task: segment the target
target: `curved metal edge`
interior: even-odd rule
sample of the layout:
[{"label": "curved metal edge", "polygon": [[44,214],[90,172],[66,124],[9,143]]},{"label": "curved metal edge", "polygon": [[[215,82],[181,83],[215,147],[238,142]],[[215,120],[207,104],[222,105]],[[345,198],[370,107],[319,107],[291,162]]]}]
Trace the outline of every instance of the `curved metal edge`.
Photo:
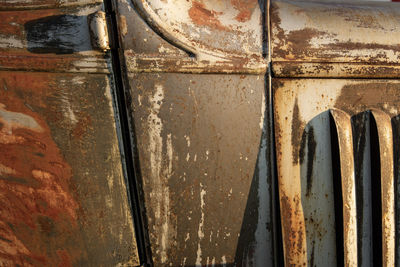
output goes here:
[{"label": "curved metal edge", "polygon": [[[144,0],[131,0],[131,2],[140,16],[150,27],[153,30],[168,42],[192,56],[194,56],[199,60],[206,60],[211,62],[222,61],[228,61],[234,58],[238,59],[242,58],[246,58],[247,54],[235,54],[231,55],[217,48],[213,51],[202,45],[198,43],[195,45],[193,40],[184,34],[175,31],[164,21],[160,18],[148,3]],[[262,53],[260,53],[259,57],[262,58]]]}]

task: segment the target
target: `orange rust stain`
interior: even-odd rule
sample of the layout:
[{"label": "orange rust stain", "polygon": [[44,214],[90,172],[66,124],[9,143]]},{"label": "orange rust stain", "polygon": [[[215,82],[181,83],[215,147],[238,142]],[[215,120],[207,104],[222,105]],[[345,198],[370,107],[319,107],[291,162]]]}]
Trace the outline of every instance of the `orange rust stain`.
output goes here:
[{"label": "orange rust stain", "polygon": [[61,259],[61,261],[59,265],[57,266],[62,267],[72,267],[71,261],[67,251],[63,250],[57,250],[57,253]]},{"label": "orange rust stain", "polygon": [[11,68],[9,69],[18,68],[22,66],[29,66],[30,70],[46,70],[50,69],[54,70],[58,70],[79,69],[75,65],[76,62],[83,59],[80,57],[72,54],[70,55],[64,55],[61,57],[56,54],[46,54],[45,56],[42,54],[34,54],[29,52],[25,50],[17,49],[10,54],[10,52],[7,48],[7,50],[0,50],[0,65],[5,68]]},{"label": "orange rust stain", "polygon": [[[37,100],[37,106],[46,107],[46,95],[40,93],[40,87],[45,85],[46,81],[35,79],[29,75],[20,76],[16,76],[0,79],[0,151],[3,151],[0,155],[0,262],[16,264],[23,266],[70,266],[70,252],[75,258],[79,253],[72,249],[57,252],[56,248],[62,246],[65,240],[64,234],[77,231],[77,211],[79,207],[70,189],[70,180],[72,176],[72,171],[54,140],[45,119],[30,109],[21,96],[15,92],[19,91]],[[56,243],[55,248],[50,246]]]},{"label": "orange rust stain", "polygon": [[23,37],[24,31],[24,24],[29,21],[38,19],[43,18],[48,16],[52,16],[60,14],[60,10],[54,10],[37,10],[31,11],[33,10],[25,11],[8,11],[0,12],[0,33],[6,35],[13,35],[19,37]]},{"label": "orange rust stain", "polygon": [[200,1],[194,1],[191,8],[189,9],[188,13],[193,22],[198,25],[202,26],[206,26],[220,30],[228,31],[230,29],[229,28],[225,26],[219,21],[217,17],[223,13],[207,9],[204,4]]},{"label": "orange rust stain", "polygon": [[72,132],[73,136],[78,139],[80,139],[84,136],[87,131],[88,127],[92,126],[91,125],[91,120],[90,116],[82,114],[79,115],[80,119],[77,123]]},{"label": "orange rust stain", "polygon": [[245,22],[249,20],[250,20],[252,14],[258,3],[258,1],[256,0],[231,0],[231,3],[234,7],[236,9],[240,12],[239,13],[235,18],[238,22]]}]

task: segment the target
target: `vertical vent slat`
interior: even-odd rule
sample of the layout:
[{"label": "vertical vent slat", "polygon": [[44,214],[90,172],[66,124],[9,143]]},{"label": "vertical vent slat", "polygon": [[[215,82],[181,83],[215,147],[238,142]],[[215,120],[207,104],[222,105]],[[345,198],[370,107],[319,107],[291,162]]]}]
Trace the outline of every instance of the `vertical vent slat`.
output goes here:
[{"label": "vertical vent slat", "polygon": [[332,109],[331,114],[335,122],[338,139],[340,155],[340,163],[342,182],[343,215],[343,228],[344,250],[344,260],[345,266],[357,266],[357,231],[356,208],[355,172],[354,171],[353,143],[352,134],[351,117],[343,111]]},{"label": "vertical vent slat", "polygon": [[341,179],[340,156],[339,143],[338,136],[334,119],[332,115],[330,115],[330,125],[331,147],[332,169],[334,200],[335,217],[336,239],[336,244],[337,266],[344,266],[344,242],[343,233],[344,235],[343,226],[343,199]]},{"label": "vertical vent slat", "polygon": [[382,262],[383,266],[394,266],[395,252],[395,226],[394,193],[394,169],[393,162],[394,164],[393,151],[393,136],[390,116],[379,110],[373,110],[372,114],[376,122],[379,142],[381,173],[381,191],[382,213]]},{"label": "vertical vent slat", "polygon": [[358,266],[363,267],[373,266],[373,224],[372,219],[373,215],[373,211],[372,207],[373,203],[372,198],[371,171],[372,165],[376,166],[373,161],[371,161],[371,150],[371,143],[378,140],[371,140],[371,134],[370,125],[371,121],[370,116],[370,112],[362,112],[352,117],[352,123],[354,154],[355,175],[356,189],[357,222],[357,234],[358,262]]}]

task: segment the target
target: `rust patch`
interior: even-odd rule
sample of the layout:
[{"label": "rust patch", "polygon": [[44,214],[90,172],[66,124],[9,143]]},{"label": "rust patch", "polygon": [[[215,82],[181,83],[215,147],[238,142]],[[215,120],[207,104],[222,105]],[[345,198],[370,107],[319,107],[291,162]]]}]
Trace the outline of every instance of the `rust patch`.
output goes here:
[{"label": "rust patch", "polygon": [[304,255],[306,254],[306,248],[303,246],[305,237],[304,234],[305,230],[304,221],[299,211],[300,203],[299,198],[294,198],[292,202],[289,197],[285,195],[280,191],[282,195],[281,200],[281,217],[283,220],[283,228],[285,253],[285,265],[290,266],[300,266],[300,259],[305,259]]},{"label": "rust patch", "polygon": [[89,127],[91,127],[92,121],[91,123],[91,118],[89,115],[81,114],[79,115],[80,119],[77,123],[72,132],[72,134],[75,138],[80,139],[85,135]]},{"label": "rust patch", "polygon": [[288,48],[286,50],[278,49],[279,53],[277,53],[280,57],[285,58],[291,60],[300,56],[306,56],[310,57],[315,53],[315,49],[311,49],[311,45],[310,44],[312,39],[321,36],[326,35],[327,33],[310,28],[305,28],[303,29],[289,32],[285,37],[285,41],[289,44]]},{"label": "rust patch", "polygon": [[[390,111],[392,107],[397,112],[398,108],[396,103],[400,103],[399,85],[397,84],[381,82],[382,83],[374,83],[352,84],[347,85],[342,88],[341,92],[342,92],[335,103],[335,107],[344,111],[350,114],[357,113],[373,108],[377,108],[381,110]],[[355,111],[355,106],[357,108]]]},{"label": "rust patch", "polygon": [[206,8],[202,1],[194,1],[191,8],[189,9],[188,13],[192,21],[196,24],[202,26],[206,26],[219,30],[227,31],[230,29],[229,28],[225,26],[219,21],[217,17],[223,13],[221,12],[217,12]]},{"label": "rust patch", "polygon": [[249,21],[254,10],[258,3],[258,1],[256,0],[231,0],[231,3],[234,7],[236,9],[240,12],[239,13],[235,18],[238,22],[244,22]]},{"label": "rust patch", "polygon": [[52,16],[60,14],[60,10],[56,10],[52,9],[52,10],[18,11],[8,11],[0,12],[0,30],[1,34],[19,36],[17,37],[23,38],[24,32],[24,24],[29,21],[34,20],[45,17]]},{"label": "rust patch", "polygon": [[44,119],[37,113],[28,108],[20,98],[11,90],[0,90],[0,119],[1,123],[0,136],[0,193],[0,261],[25,266],[71,266],[71,261],[81,254],[79,244],[72,248],[56,252],[57,248],[64,248],[67,237],[54,238],[77,230],[77,211],[79,207],[70,189],[69,183],[72,176],[71,168],[65,160],[53,139],[49,127]]}]

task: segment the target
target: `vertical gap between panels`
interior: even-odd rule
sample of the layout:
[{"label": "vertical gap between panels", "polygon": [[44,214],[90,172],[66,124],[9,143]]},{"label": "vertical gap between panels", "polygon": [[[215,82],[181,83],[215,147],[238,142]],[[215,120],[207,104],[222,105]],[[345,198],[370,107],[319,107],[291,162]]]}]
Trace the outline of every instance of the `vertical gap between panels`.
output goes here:
[{"label": "vertical gap between panels", "polygon": [[270,14],[270,0],[264,0],[265,9],[265,13],[263,17],[263,32],[265,41],[263,40],[264,47],[263,51],[267,54],[263,56],[268,60],[268,68],[266,76],[267,79],[266,84],[266,105],[268,117],[268,125],[267,130],[270,137],[270,155],[269,159],[271,163],[272,197],[273,231],[273,248],[274,266],[284,266],[284,259],[281,221],[280,212],[280,205],[277,172],[276,173],[277,168],[275,144],[274,110],[272,81],[273,75],[272,76],[271,53],[271,38],[270,31],[271,27]]},{"label": "vertical gap between panels", "polygon": [[136,145],[136,140],[133,122],[130,119],[129,97],[125,93],[129,88],[127,81],[127,75],[124,62],[120,58],[119,35],[117,21],[117,16],[114,9],[115,0],[104,0],[104,7],[107,15],[109,34],[111,46],[111,55],[113,75],[115,83],[115,92],[113,93],[116,103],[116,120],[119,121],[119,137],[121,144],[121,156],[125,169],[125,173],[128,193],[135,229],[135,233],[139,258],[141,266],[152,266],[150,244],[147,230],[147,223],[145,215],[145,210],[141,185],[141,178],[138,155]]}]

